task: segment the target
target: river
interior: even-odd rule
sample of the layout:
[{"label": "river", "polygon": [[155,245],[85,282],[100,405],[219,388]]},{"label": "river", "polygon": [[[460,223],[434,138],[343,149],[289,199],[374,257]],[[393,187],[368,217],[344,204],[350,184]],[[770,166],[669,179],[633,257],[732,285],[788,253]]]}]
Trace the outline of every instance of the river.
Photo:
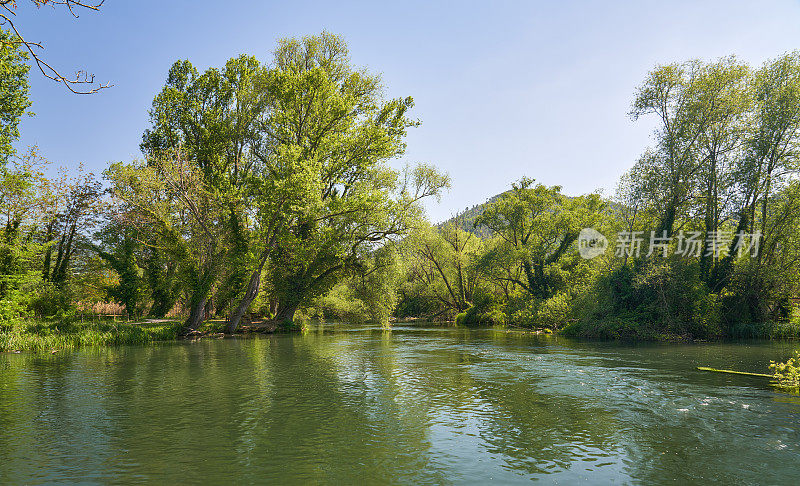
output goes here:
[{"label": "river", "polygon": [[800,484],[800,397],[772,390],[764,379],[696,371],[696,365],[765,373],[769,359],[786,359],[800,344],[783,342],[636,345],[571,341],[563,338],[497,330],[397,325],[389,331],[376,326],[319,324],[302,334],[218,339],[113,348],[92,348],[52,355],[0,354],[0,484],[34,484],[60,482],[117,483],[152,481],[168,483],[399,484],[513,484],[538,479],[546,483],[652,484],[657,483]]}]

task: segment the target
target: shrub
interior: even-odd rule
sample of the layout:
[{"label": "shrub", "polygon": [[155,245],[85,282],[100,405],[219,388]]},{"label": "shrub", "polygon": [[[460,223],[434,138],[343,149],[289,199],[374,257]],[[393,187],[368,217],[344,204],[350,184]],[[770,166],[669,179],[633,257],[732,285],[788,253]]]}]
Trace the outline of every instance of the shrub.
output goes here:
[{"label": "shrub", "polygon": [[498,305],[486,306],[478,306],[476,305],[471,307],[459,315],[463,315],[459,323],[467,326],[474,325],[488,324],[491,325],[503,325],[507,324],[508,320],[504,311]]},{"label": "shrub", "polygon": [[564,326],[568,321],[571,313],[571,298],[567,293],[562,292],[542,302],[538,307],[536,315],[536,321],[539,326],[543,326],[552,329],[557,329]]},{"label": "shrub", "polygon": [[800,352],[795,351],[795,356],[783,363],[770,362],[770,369],[773,370],[773,376],[777,383],[778,387],[786,389],[796,389],[800,388]]},{"label": "shrub", "polygon": [[40,290],[31,303],[30,307],[36,317],[43,318],[49,318],[74,308],[73,301],[73,294],[71,290],[68,286],[60,287],[56,286],[50,282],[44,282]]}]

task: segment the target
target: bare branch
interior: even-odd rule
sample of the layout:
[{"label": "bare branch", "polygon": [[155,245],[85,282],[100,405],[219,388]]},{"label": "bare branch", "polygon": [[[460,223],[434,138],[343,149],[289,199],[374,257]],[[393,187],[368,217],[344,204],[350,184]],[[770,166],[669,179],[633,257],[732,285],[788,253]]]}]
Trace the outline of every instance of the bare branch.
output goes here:
[{"label": "bare branch", "polygon": [[[112,86],[108,83],[97,85],[94,75],[81,70],[77,71],[74,77],[67,77],[48,63],[38,54],[36,50],[44,50],[44,46],[39,42],[27,41],[18,29],[11,17],[16,17],[17,0],[0,0],[0,6],[6,12],[0,11],[0,26],[7,25],[15,35],[17,39],[2,42],[9,45],[23,45],[33,60],[43,76],[63,85],[71,92],[77,94],[92,94]],[[45,5],[50,5],[54,7],[58,5],[65,6],[74,17],[79,17],[74,9],[78,7],[98,11],[103,4],[104,0],[91,3],[75,0],[30,0],[39,8]],[[81,89],[82,86],[90,86],[88,90]]]}]

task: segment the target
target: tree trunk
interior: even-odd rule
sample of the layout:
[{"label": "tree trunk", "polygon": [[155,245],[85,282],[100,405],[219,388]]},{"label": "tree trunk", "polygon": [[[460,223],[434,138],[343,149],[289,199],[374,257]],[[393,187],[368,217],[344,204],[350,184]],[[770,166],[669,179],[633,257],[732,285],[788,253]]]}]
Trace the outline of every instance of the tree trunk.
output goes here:
[{"label": "tree trunk", "polygon": [[225,332],[229,334],[236,332],[242,318],[250,306],[257,296],[259,291],[261,274],[262,269],[259,266],[252,274],[245,293],[227,323]]},{"label": "tree trunk", "polygon": [[270,317],[278,315],[277,314],[279,306],[279,302],[276,298],[272,297],[270,300],[269,308],[270,312]]},{"label": "tree trunk", "polygon": [[283,326],[287,322],[292,322],[298,306],[295,304],[289,304],[285,305],[280,305],[275,320],[278,326]]},{"label": "tree trunk", "polygon": [[677,209],[677,196],[674,196],[672,200],[668,205],[664,213],[661,224],[656,234],[663,235],[665,231],[668,238],[669,237],[673,236],[674,225]]},{"label": "tree trunk", "polygon": [[204,320],[205,309],[207,298],[204,298],[197,302],[193,305],[189,316],[182,331],[183,336],[190,334],[198,329]]}]

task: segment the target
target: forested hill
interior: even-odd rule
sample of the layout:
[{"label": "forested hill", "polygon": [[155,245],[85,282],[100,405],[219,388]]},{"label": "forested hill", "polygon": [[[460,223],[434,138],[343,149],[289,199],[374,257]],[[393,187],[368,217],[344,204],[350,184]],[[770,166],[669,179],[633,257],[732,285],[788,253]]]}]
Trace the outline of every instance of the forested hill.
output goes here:
[{"label": "forested hill", "polygon": [[464,230],[482,237],[488,237],[489,235],[488,229],[484,228],[475,228],[474,223],[477,217],[482,214],[487,205],[496,201],[506,192],[491,197],[483,203],[475,205],[436,225],[440,228],[448,224],[452,223]]},{"label": "forested hill", "polygon": [[[441,228],[448,224],[452,223],[463,230],[482,237],[487,237],[491,236],[488,228],[475,228],[474,223],[476,219],[485,209],[489,204],[495,202],[502,196],[511,191],[506,191],[489,198],[483,203],[475,205],[436,225],[437,228]],[[613,202],[609,202],[613,211],[617,206]],[[571,199],[571,196],[567,196],[567,199]]]}]

